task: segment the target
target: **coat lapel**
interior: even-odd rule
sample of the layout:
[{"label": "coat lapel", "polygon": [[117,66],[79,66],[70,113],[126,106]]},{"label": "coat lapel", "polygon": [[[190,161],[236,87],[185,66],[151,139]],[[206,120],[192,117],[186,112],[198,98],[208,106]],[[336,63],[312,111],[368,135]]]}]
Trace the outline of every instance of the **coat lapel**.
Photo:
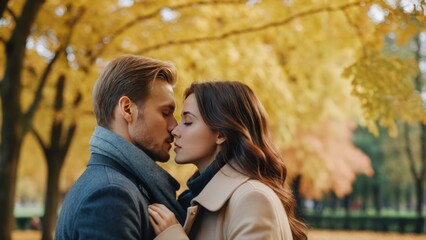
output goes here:
[{"label": "coat lapel", "polygon": [[222,207],[231,196],[232,194],[238,187],[250,178],[244,175],[237,171],[227,163],[212,179],[201,192],[198,196],[193,199],[192,204],[197,203],[212,212],[215,212],[222,208]]},{"label": "coat lapel", "polygon": [[206,209],[211,212],[219,211],[231,196],[232,194],[238,187],[250,178],[245,175],[241,174],[228,164],[227,164],[219,170],[211,180],[200,193],[200,194],[191,201],[192,206],[187,209],[187,214],[184,226],[184,230],[188,235],[199,212],[200,205]]}]

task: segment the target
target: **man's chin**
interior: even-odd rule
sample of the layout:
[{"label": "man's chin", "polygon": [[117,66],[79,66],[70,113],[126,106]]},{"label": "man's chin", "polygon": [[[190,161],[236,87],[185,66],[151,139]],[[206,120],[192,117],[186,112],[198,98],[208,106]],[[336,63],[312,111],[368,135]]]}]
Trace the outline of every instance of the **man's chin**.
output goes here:
[{"label": "man's chin", "polygon": [[153,161],[158,162],[164,163],[168,161],[170,158],[170,154],[167,152],[163,154],[159,154],[158,152],[155,153],[151,151],[145,150],[143,150]]},{"label": "man's chin", "polygon": [[158,159],[154,161],[158,162],[165,163],[169,161],[169,159]]},{"label": "man's chin", "polygon": [[170,155],[166,154],[168,155],[163,156],[159,156],[155,158],[154,159],[153,157],[154,161],[164,163],[169,161],[170,157]]}]

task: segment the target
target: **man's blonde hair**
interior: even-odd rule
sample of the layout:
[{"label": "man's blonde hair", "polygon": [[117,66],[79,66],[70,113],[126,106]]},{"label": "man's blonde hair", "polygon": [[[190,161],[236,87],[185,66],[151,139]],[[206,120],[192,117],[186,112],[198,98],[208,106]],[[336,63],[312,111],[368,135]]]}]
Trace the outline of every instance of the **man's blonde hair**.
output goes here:
[{"label": "man's blonde hair", "polygon": [[139,109],[150,93],[150,86],[152,82],[158,79],[164,80],[172,85],[175,85],[177,78],[176,68],[172,63],[151,58],[132,55],[123,55],[109,62],[95,83],[93,90],[92,97],[94,111],[98,125],[108,128],[114,116],[114,109],[118,103],[119,99],[123,96],[127,96],[138,105]]}]

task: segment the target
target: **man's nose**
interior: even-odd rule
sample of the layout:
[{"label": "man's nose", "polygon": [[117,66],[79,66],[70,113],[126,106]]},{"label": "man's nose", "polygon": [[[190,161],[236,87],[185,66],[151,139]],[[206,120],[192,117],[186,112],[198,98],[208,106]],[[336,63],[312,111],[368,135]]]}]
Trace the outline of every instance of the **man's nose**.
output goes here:
[{"label": "man's nose", "polygon": [[176,118],[172,117],[172,119],[171,119],[168,127],[168,131],[171,133],[176,126],[178,125],[177,122]]}]

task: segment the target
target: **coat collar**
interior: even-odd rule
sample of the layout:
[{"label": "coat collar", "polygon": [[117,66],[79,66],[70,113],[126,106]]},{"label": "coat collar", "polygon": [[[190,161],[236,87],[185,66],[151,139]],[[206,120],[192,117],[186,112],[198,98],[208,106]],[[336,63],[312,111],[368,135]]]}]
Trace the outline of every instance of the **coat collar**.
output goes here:
[{"label": "coat collar", "polygon": [[144,152],[124,138],[109,130],[100,126],[97,126],[90,140],[90,150],[92,154],[99,154],[110,158],[127,171],[139,179],[151,196],[155,201],[163,204],[174,212],[179,221],[183,222],[185,214],[185,211],[182,207],[176,200],[176,191],[179,187],[179,183]]},{"label": "coat collar", "polygon": [[198,196],[193,199],[192,204],[197,203],[199,204],[211,212],[215,212],[222,208],[222,207],[231,196],[232,194],[238,187],[250,178],[235,169],[239,169],[235,166],[235,164],[231,166],[229,163],[222,167],[205,187]]}]

